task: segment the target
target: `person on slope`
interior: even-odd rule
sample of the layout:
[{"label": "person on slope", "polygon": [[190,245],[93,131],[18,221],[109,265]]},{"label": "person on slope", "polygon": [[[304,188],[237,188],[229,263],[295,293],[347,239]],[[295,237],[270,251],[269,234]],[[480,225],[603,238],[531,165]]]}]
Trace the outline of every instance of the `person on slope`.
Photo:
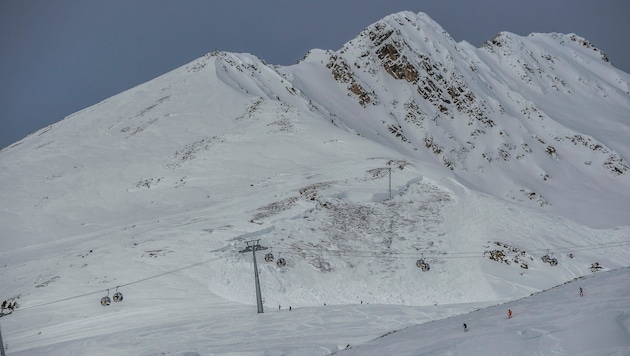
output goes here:
[{"label": "person on slope", "polygon": [[581,286],[579,289],[579,294],[582,298],[584,295],[583,289]]},{"label": "person on slope", "polygon": [[508,319],[511,318],[512,318],[512,313],[511,309],[508,309]]}]

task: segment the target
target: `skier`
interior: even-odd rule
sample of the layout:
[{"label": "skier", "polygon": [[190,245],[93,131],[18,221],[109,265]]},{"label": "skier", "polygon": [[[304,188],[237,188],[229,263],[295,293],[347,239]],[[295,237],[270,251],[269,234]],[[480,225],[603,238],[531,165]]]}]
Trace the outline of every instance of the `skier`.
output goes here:
[{"label": "skier", "polygon": [[584,294],[583,292],[583,288],[581,286],[579,289],[579,294],[582,298]]},{"label": "skier", "polygon": [[464,322],[463,327],[464,331],[467,332],[468,331],[467,326],[466,322],[465,324]]},{"label": "skier", "polygon": [[508,319],[512,317],[512,313],[511,309],[508,309]]}]

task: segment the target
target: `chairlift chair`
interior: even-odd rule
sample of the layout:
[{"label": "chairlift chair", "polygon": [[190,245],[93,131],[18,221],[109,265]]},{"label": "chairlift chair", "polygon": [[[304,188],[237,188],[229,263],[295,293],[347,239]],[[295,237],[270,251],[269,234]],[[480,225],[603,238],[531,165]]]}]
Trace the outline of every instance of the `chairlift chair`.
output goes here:
[{"label": "chairlift chair", "polygon": [[111,303],[111,299],[107,296],[103,296],[105,297],[102,297],[100,302],[102,306],[109,306]]},{"label": "chairlift chair", "polygon": [[111,300],[109,296],[109,288],[107,291],[108,294],[105,296],[101,298],[100,302],[102,306],[109,306],[111,304]]},{"label": "chairlift chair", "polygon": [[286,266],[286,260],[283,258],[279,258],[276,263],[278,267],[281,267]]},{"label": "chairlift chair", "polygon": [[558,263],[557,259],[556,258],[552,258],[549,260],[549,264],[552,266],[556,266]]},{"label": "chairlift chair", "polygon": [[429,264],[424,261],[423,259],[419,259],[418,261],[417,259],[416,266],[420,268],[421,268],[423,272],[429,271],[430,269],[430,268]]},{"label": "chairlift chair", "polygon": [[118,291],[118,287],[117,286],[116,291],[113,296],[113,301],[116,302],[121,302],[123,299],[123,295],[122,293]]},{"label": "chairlift chair", "polygon": [[272,262],[274,258],[273,254],[271,253],[267,253],[264,258],[266,262]]},{"label": "chairlift chair", "polygon": [[590,268],[593,273],[597,272],[598,270],[602,268],[602,266],[597,262],[596,262],[592,264]]}]

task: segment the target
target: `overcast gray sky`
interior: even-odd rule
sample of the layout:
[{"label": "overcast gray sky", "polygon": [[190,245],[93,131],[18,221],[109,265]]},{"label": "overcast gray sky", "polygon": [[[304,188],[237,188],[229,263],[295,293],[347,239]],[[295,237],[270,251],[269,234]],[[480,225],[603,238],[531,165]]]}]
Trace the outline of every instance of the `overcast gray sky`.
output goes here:
[{"label": "overcast gray sky", "polygon": [[437,22],[458,42],[464,40],[478,47],[502,30],[522,35],[537,32],[575,33],[586,38],[605,52],[616,67],[630,73],[630,1],[626,0],[389,0],[382,1],[368,0],[206,0],[0,0],[0,148],[8,146],[24,137],[73,113],[139,84],[143,83],[215,50],[251,53],[271,64],[288,65],[296,63],[311,48],[337,50],[369,25],[390,14],[405,10],[426,13]]}]

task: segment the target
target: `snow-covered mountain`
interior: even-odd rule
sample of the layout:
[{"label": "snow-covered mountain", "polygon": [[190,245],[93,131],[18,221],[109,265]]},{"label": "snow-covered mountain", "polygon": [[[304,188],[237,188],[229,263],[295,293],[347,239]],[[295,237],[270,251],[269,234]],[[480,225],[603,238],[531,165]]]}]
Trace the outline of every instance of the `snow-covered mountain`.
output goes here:
[{"label": "snow-covered mountain", "polygon": [[[367,341],[377,333],[468,312],[481,307],[517,299],[591,273],[630,265],[630,140],[630,75],[611,66],[602,50],[575,34],[534,34],[524,37],[502,32],[479,48],[456,42],[424,13],[400,12],[371,25],[337,51],[313,49],[297,64],[284,67],[270,65],[249,54],[215,52],[70,116],[0,151],[0,222],[3,228],[0,258],[0,299],[18,302],[20,309],[1,319],[4,339],[24,355],[52,351],[110,353],[112,347],[123,353],[158,352],[132,340],[145,332],[164,336],[179,325],[206,322],[192,318],[195,310],[212,310],[203,316],[218,319],[229,328],[229,310],[239,313],[256,305],[251,254],[239,253],[251,239],[270,249],[257,253],[265,308],[312,307],[358,304],[400,306],[408,318],[390,319],[385,329],[374,329],[352,340]],[[97,298],[117,287],[125,290],[125,302],[103,309]],[[111,333],[134,335],[122,341],[95,324],[105,321],[127,324]],[[277,341],[278,354],[305,351]],[[233,345],[230,351],[257,354],[256,349]],[[212,341],[204,340],[196,348],[212,351]],[[426,273],[416,266],[419,259],[431,264]],[[548,254],[558,262],[554,267],[540,259]],[[251,331],[259,321],[233,327]],[[161,348],[176,352],[165,338]],[[270,263],[262,258],[269,251],[275,256]],[[287,266],[275,265],[283,257]]]},{"label": "snow-covered mountain", "polygon": [[[441,27],[423,14],[399,13],[386,18],[369,27],[338,51],[313,51],[297,66],[281,69],[319,107],[335,122],[411,157],[425,161],[437,162],[449,168],[460,183],[500,198],[532,206],[539,206],[596,227],[628,223],[628,166],[630,127],[630,76],[612,67],[605,54],[586,40],[574,34],[533,34],[525,38],[509,33],[500,33],[478,50],[466,43],[455,43]],[[593,205],[608,205],[622,212],[603,220],[592,215]],[[322,90],[321,85],[309,78],[331,77],[339,83],[335,88]],[[342,96],[350,96],[356,102],[338,105]],[[580,194],[575,201],[565,197]]]}]

